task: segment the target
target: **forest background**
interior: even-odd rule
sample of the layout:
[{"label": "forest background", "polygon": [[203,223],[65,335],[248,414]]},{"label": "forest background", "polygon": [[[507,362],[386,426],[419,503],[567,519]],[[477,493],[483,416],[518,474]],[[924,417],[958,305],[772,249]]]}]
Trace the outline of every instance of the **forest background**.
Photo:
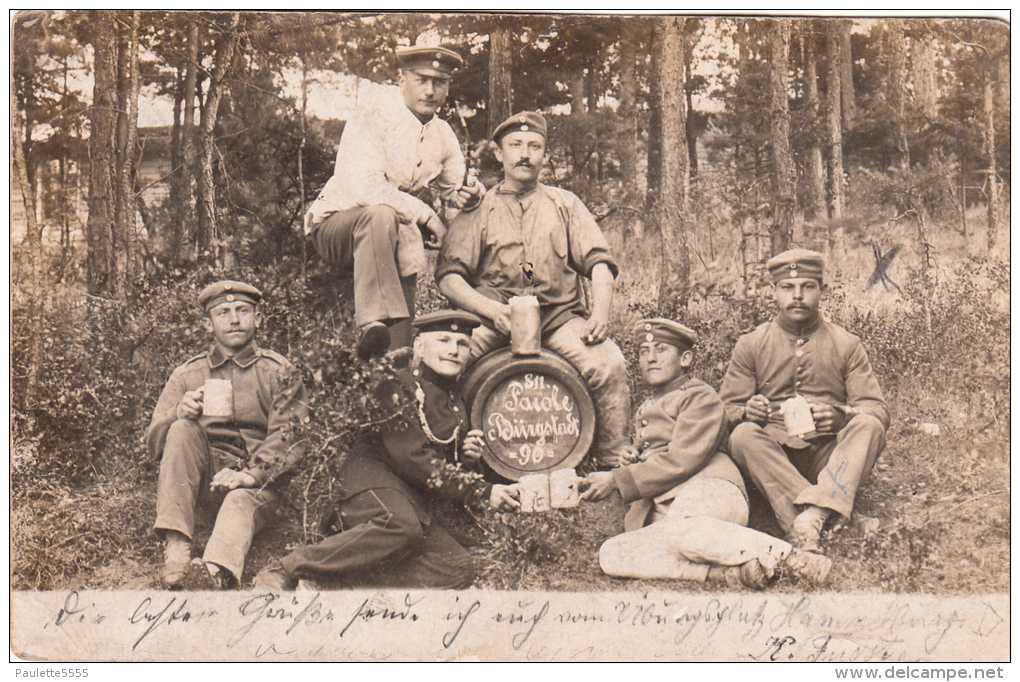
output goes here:
[{"label": "forest background", "polygon": [[[888,447],[862,491],[852,523],[830,530],[831,585],[840,590],[939,593],[1008,591],[1010,519],[1010,70],[1010,27],[995,20],[481,14],[219,13],[124,11],[22,11],[12,22],[11,585],[20,589],[147,588],[155,585],[161,556],[152,530],[157,464],[146,456],[141,438],[168,372],[209,343],[198,324],[195,295],[207,283],[225,277],[250,281],[267,293],[261,343],[296,362],[313,397],[312,449],[277,525],[257,541],[243,582],[286,546],[316,539],[319,517],[329,506],[335,466],[370,415],[361,397],[380,369],[353,358],[350,281],[327,270],[299,235],[302,211],[329,177],[346,110],[397,78],[393,47],[412,44],[452,44],[466,59],[443,110],[487,187],[499,179],[487,133],[512,112],[532,108],[549,116],[552,158],[543,180],[576,192],[594,213],[621,263],[611,333],[634,362],[629,329],[641,315],[667,315],[698,329],[697,372],[717,388],[737,336],[772,314],[762,263],[792,245],[822,250],[828,259],[826,316],[862,337],[894,414]],[[688,584],[619,582],[600,574],[598,544],[623,528],[619,498],[536,517],[480,513],[458,530],[476,546],[482,587],[520,589],[706,589]],[[169,124],[139,126],[147,102],[161,102]],[[428,275],[418,292],[425,311],[444,305]],[[751,523],[777,533],[775,522],[756,497]],[[812,590],[785,578],[777,590]]]}]

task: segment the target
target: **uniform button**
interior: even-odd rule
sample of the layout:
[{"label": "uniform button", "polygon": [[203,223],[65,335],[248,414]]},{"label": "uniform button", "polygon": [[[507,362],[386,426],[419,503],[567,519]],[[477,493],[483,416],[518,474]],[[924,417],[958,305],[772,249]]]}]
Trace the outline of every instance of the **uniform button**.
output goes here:
[{"label": "uniform button", "polygon": [[458,412],[459,411],[458,407],[455,406],[452,408],[454,412]]},{"label": "uniform button", "polygon": [[796,340],[796,344],[799,346],[804,344],[805,342],[805,340],[801,338],[799,338]]},{"label": "uniform button", "polygon": [[799,358],[799,357],[803,357],[804,353],[803,349],[797,349],[795,352],[795,356]]},{"label": "uniform button", "polygon": [[646,420],[642,420],[641,422],[642,426],[646,426],[648,425],[648,421]]},{"label": "uniform button", "polygon": [[802,384],[803,383],[799,380],[795,382],[795,388],[801,388]]}]

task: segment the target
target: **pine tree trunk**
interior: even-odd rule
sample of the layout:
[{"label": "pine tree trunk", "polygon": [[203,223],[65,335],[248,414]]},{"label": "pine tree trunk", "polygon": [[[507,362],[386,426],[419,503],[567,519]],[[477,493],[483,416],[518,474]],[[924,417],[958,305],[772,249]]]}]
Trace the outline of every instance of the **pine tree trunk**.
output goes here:
[{"label": "pine tree trunk", "polygon": [[489,85],[488,114],[488,130],[492,131],[512,114],[512,72],[511,35],[505,26],[501,24],[497,18],[497,24],[489,34],[490,46],[488,71]]},{"label": "pine tree trunk", "polygon": [[86,262],[88,291],[92,294],[112,298],[116,295],[114,244],[116,145],[117,133],[117,40],[114,22],[102,11],[92,11],[91,23],[94,28],[94,87],[93,102],[90,112],[91,132],[89,140],[90,176],[86,239],[87,251]]},{"label": "pine tree trunk", "polygon": [[617,139],[617,154],[620,160],[620,169],[623,181],[625,203],[632,207],[638,199],[637,166],[638,131],[636,111],[637,77],[636,79],[637,51],[636,46],[637,36],[634,30],[629,24],[625,24],[621,31],[620,52],[620,105],[617,111],[621,133]]},{"label": "pine tree trunk", "polygon": [[[694,178],[697,174],[698,169],[697,148],[697,135],[693,123],[693,89],[688,86],[685,90],[685,98],[686,144],[688,152],[690,178]],[[683,56],[684,64],[684,83],[691,83],[692,53],[691,37],[685,34],[685,48]],[[690,25],[694,22],[686,22]]]},{"label": "pine tree trunk", "polygon": [[889,129],[889,149],[890,167],[903,170],[909,166],[909,149],[906,133],[906,40],[899,20],[892,20],[887,23],[888,31],[886,49],[889,60],[889,67],[887,93],[891,110],[891,117]]},{"label": "pine tree trunk", "polygon": [[769,122],[772,159],[773,217],[769,230],[771,253],[776,254],[786,250],[792,241],[796,201],[795,191],[796,173],[789,139],[790,127],[790,115],[788,97],[788,71],[791,27],[791,19],[771,19],[771,59],[769,64],[770,106]]},{"label": "pine tree trunk", "polygon": [[198,176],[198,214],[199,236],[197,244],[201,252],[207,251],[211,247],[219,244],[214,177],[214,168],[215,144],[214,135],[219,105],[223,92],[223,82],[233,60],[235,50],[239,41],[239,35],[236,30],[239,23],[239,13],[234,12],[230,26],[217,42],[215,53],[213,72],[209,75],[207,95],[201,110],[201,153],[199,158],[200,166]]},{"label": "pine tree trunk", "polygon": [[852,128],[856,113],[856,103],[853,79],[853,66],[851,46],[851,37],[852,21],[847,18],[836,21],[839,38],[840,64],[840,88],[843,130],[848,130]]},{"label": "pine tree trunk", "polygon": [[826,118],[828,151],[829,189],[829,219],[838,222],[842,217],[844,203],[843,190],[843,156],[842,145],[840,56],[838,28],[833,22],[829,27],[827,38],[828,65],[826,83],[827,87],[826,100]]},{"label": "pine tree trunk", "polygon": [[657,63],[657,78],[660,89],[660,111],[664,144],[661,153],[661,184],[658,199],[657,218],[662,240],[659,282],[659,307],[663,314],[674,315],[685,312],[688,300],[690,267],[687,237],[689,214],[689,161],[686,132],[686,112],[683,76],[683,56],[685,48],[684,18],[666,17],[659,20],[657,31],[661,37],[661,57]]},{"label": "pine tree trunk", "polygon": [[994,65],[989,65],[984,70],[983,105],[984,130],[983,139],[983,150],[987,163],[987,228],[986,251],[990,253],[994,249],[997,229],[999,222],[999,200],[998,177],[996,157],[995,122],[995,80]]},{"label": "pine tree trunk", "polygon": [[133,280],[136,273],[138,248],[135,215],[134,185],[139,87],[138,60],[138,33],[140,22],[140,11],[132,10],[128,22],[128,26],[119,41],[118,68],[118,102],[117,177],[115,212],[115,247],[118,296],[123,300],[132,298]]},{"label": "pine tree trunk", "polygon": [[[153,242],[165,245],[161,247],[152,246],[154,253],[174,260],[178,257],[184,234],[183,225],[183,208],[185,204],[185,188],[189,180],[184,167],[182,111],[184,100],[184,78],[182,70],[178,69],[178,75],[174,92],[173,119],[170,142],[170,154],[169,205],[172,209],[173,218],[166,227],[167,232],[165,236],[158,236]],[[155,235],[149,235],[151,240]]]},{"label": "pine tree trunk", "polygon": [[37,220],[34,197],[28,177],[26,160],[24,150],[25,116],[18,106],[13,87],[10,94],[12,120],[11,137],[14,171],[20,188],[25,210],[27,230],[22,247],[29,257],[28,281],[21,284],[28,293],[29,337],[27,381],[26,389],[20,403],[22,410],[34,406],[39,379],[43,348],[43,293],[44,279],[43,275],[44,261],[42,247],[42,223]]},{"label": "pine tree trunk", "polygon": [[193,208],[193,182],[196,165],[195,105],[197,90],[197,73],[199,57],[199,28],[194,18],[190,18],[186,24],[187,41],[183,98],[183,119],[181,140],[182,158],[181,171],[183,179],[179,203],[175,206],[178,224],[185,234],[189,235],[189,240],[194,248],[197,238]]},{"label": "pine tree trunk", "polygon": [[813,39],[812,27],[809,23],[806,31],[802,36],[802,43],[804,70],[805,92],[812,130],[806,161],[806,187],[808,199],[807,211],[809,219],[816,220],[826,215],[825,200],[825,171],[822,151],[819,141],[819,135],[823,126],[820,117],[820,106],[816,55],[817,41]]},{"label": "pine tree trunk", "polygon": [[931,31],[926,20],[911,21],[913,28],[912,42],[914,53],[911,62],[912,79],[914,90],[914,101],[919,112],[930,121],[934,121],[938,115],[938,97],[936,68],[936,56],[933,46],[934,36]]},{"label": "pine tree trunk", "polygon": [[649,214],[653,216],[653,223],[658,220],[658,213],[655,209],[657,199],[660,196],[663,136],[662,127],[662,84],[660,80],[661,71],[658,67],[663,58],[662,33],[657,27],[657,19],[652,19],[649,24],[649,41],[651,45],[651,72],[649,76],[649,124],[648,129],[646,202]]}]

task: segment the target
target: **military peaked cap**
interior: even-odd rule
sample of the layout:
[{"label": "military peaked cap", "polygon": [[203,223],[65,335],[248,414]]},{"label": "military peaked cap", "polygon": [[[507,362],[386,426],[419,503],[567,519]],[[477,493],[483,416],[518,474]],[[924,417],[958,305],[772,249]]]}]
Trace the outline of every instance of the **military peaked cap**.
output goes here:
[{"label": "military peaked cap", "polygon": [[473,329],[481,324],[481,320],[477,316],[465,311],[442,310],[423,315],[415,319],[411,325],[417,329],[417,333],[438,332],[455,332],[469,335]]},{"label": "military peaked cap", "polygon": [[262,292],[258,289],[243,282],[224,280],[211,284],[202,290],[198,298],[199,305],[204,311],[208,311],[213,307],[224,302],[243,301],[256,305],[262,300]]},{"label": "military peaked cap", "polygon": [[413,47],[398,47],[395,52],[401,67],[422,75],[431,77],[449,79],[455,70],[462,66],[464,62],[461,56],[452,50],[442,47],[411,46]]},{"label": "military peaked cap", "polygon": [[792,249],[779,254],[768,260],[766,266],[772,276],[774,284],[784,279],[803,278],[813,278],[821,282],[823,278],[823,257],[821,253],[805,249]]},{"label": "military peaked cap", "polygon": [[493,131],[492,138],[495,142],[499,143],[501,137],[508,133],[517,131],[528,132],[538,132],[548,139],[548,130],[546,120],[541,114],[529,111],[515,114],[507,119],[502,123]]},{"label": "military peaked cap", "polygon": [[697,336],[695,332],[684,325],[665,318],[650,318],[641,320],[634,326],[634,333],[637,344],[648,342],[663,342],[674,346],[683,350],[687,350],[693,347],[697,341]]}]

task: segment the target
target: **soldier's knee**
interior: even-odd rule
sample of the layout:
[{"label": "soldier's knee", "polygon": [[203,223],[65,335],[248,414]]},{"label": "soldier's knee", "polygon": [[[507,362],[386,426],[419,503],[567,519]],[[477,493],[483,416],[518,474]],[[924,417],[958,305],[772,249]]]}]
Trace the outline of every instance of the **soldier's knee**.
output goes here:
[{"label": "soldier's knee", "polygon": [[627,372],[627,362],[621,350],[616,343],[608,339],[602,344],[605,349],[604,354],[605,365],[609,374],[615,377],[621,378],[626,382]]},{"label": "soldier's knee", "polygon": [[869,414],[856,414],[848,421],[847,426],[851,426],[855,429],[863,431],[871,435],[880,435],[884,436],[885,432],[885,427],[881,420],[874,416]]},{"label": "soldier's knee", "polygon": [[475,560],[469,552],[465,550],[462,554],[453,558],[450,563],[450,567],[451,589],[465,589],[473,584],[477,571]]},{"label": "soldier's knee", "polygon": [[601,546],[599,552],[599,561],[600,567],[605,574],[612,576],[621,576],[626,575],[628,564],[630,559],[623,543],[618,539],[622,536],[615,536],[605,541]]},{"label": "soldier's knee", "polygon": [[359,223],[360,226],[376,231],[383,230],[396,232],[399,221],[399,217],[396,211],[392,207],[385,205],[374,205],[365,207],[362,219]]},{"label": "soldier's knee", "polygon": [[416,515],[392,513],[383,518],[377,519],[377,523],[384,529],[396,551],[408,553],[418,550],[424,543],[424,530]]},{"label": "soldier's knee", "polygon": [[178,419],[169,426],[164,447],[163,457],[192,450],[196,446],[205,443],[206,437],[205,429],[198,421],[189,419]]},{"label": "soldier's knee", "polygon": [[610,338],[596,346],[588,347],[590,356],[587,363],[591,367],[590,377],[588,382],[590,386],[597,387],[609,385],[628,386],[627,362],[621,350]]},{"label": "soldier's knee", "polygon": [[228,492],[225,496],[221,508],[221,514],[224,509],[238,510],[250,508],[255,504],[255,499],[258,493],[257,489],[245,488],[238,488]]},{"label": "soldier's knee", "polygon": [[746,453],[752,448],[755,441],[758,438],[764,433],[763,427],[757,423],[749,422],[742,422],[733,429],[730,435],[730,452],[734,459],[739,462],[746,459]]}]

